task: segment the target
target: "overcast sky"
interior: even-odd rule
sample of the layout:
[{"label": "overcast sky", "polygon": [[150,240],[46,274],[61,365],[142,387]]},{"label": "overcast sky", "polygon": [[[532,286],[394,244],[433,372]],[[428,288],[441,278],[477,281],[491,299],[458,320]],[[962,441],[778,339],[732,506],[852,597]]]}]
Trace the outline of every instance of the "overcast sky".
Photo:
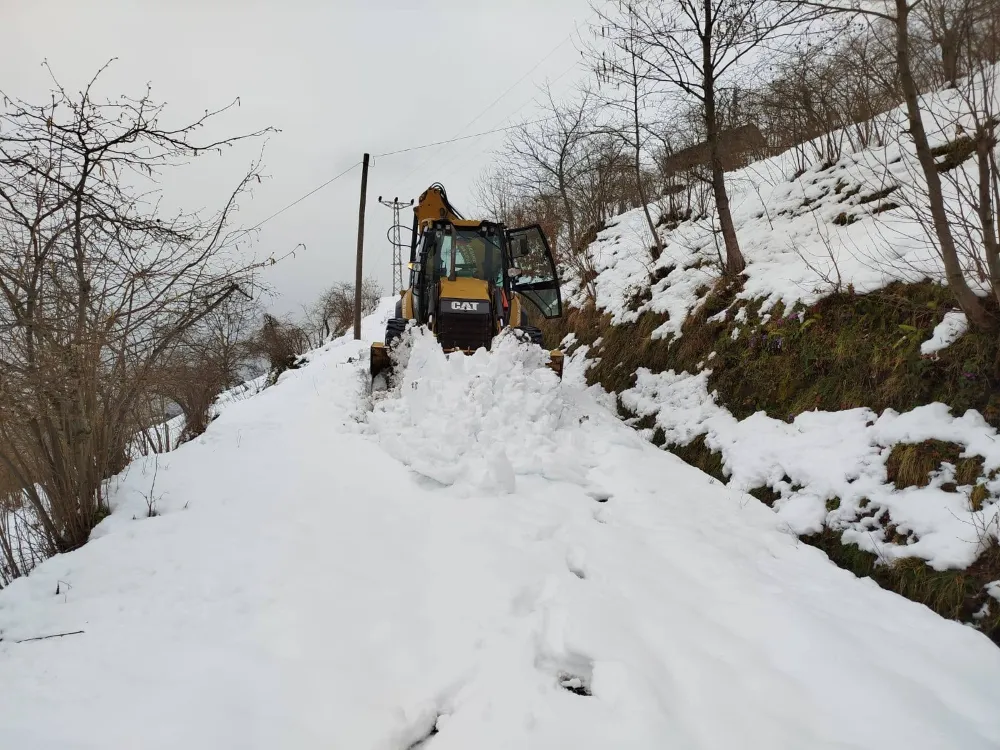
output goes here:
[{"label": "overcast sky", "polygon": [[[227,135],[272,126],[282,131],[269,137],[264,156],[266,179],[241,206],[240,223],[254,225],[361,159],[365,151],[376,154],[496,128],[532,116],[538,86],[549,79],[557,90],[566,90],[584,75],[570,35],[577,26],[583,34],[592,11],[585,0],[117,0],[0,0],[0,89],[37,103],[46,100],[50,83],[41,61],[47,59],[66,88],[77,91],[109,57],[118,58],[98,89],[101,95],[140,94],[148,81],[156,99],[168,102],[167,117],[176,124],[240,96],[241,105],[219,121]],[[307,248],[266,272],[279,297],[269,305],[278,313],[296,312],[333,281],[354,279],[360,168],[263,226],[254,254],[280,256],[302,242]],[[390,248],[384,236],[391,223],[391,211],[377,203],[377,197],[416,198],[430,183],[441,181],[458,210],[474,208],[473,185],[503,137],[495,135],[375,160],[369,176],[365,271],[391,287]],[[219,207],[258,149],[233,149],[222,157],[207,156],[164,185],[171,199],[190,209]],[[470,126],[469,122],[547,55],[536,70]]]}]

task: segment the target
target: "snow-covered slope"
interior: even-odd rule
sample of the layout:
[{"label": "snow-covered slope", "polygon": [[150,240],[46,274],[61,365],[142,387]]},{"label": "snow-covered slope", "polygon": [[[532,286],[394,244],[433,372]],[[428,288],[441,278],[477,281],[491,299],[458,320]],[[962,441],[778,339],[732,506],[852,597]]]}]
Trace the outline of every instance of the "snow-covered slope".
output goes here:
[{"label": "snow-covered slope", "polygon": [[[993,499],[1000,495],[1000,435],[974,410],[956,418],[943,403],[923,405],[901,414],[889,409],[880,415],[862,408],[833,412],[811,411],[800,414],[789,423],[759,412],[739,421],[707,392],[707,374],[654,373],[640,368],[635,387],[622,392],[622,404],[638,416],[652,416],[670,444],[686,445],[695,437],[704,436],[707,447],[720,453],[730,488],[747,490],[767,485],[780,495],[773,508],[791,532],[802,535],[819,533],[825,526],[841,532],[842,540],[878,556],[881,563],[891,563],[902,558],[919,557],[938,570],[967,568],[994,542],[998,529],[998,508],[992,499],[976,509],[970,502],[973,486],[942,488],[955,482],[956,467],[949,462],[923,487],[896,488],[888,478],[886,465],[893,446],[935,439],[959,444],[968,456],[983,456],[982,485]],[[887,540],[885,530],[891,523],[905,541]]]},{"label": "snow-covered slope", "polygon": [[[509,342],[470,358],[445,358],[432,342],[416,337],[398,390],[373,397],[365,392],[366,343],[337,339],[260,395],[230,404],[202,437],[168,454],[134,463],[114,494],[114,512],[81,550],[54,558],[0,593],[0,733],[4,747],[37,750],[350,748],[354,750],[584,748],[979,750],[1000,746],[1000,652],[981,634],[851,576],[782,529],[774,513],[644,442],[584,387],[578,363],[570,362],[562,384],[528,350]],[[379,337],[387,306],[366,322],[366,338]],[[147,497],[155,498],[159,516],[146,518]],[[44,640],[26,639],[75,631],[82,633]]]},{"label": "snow-covered slope", "polygon": [[[804,170],[798,169],[799,160],[791,150],[725,175],[739,243],[747,262],[746,282],[738,298],[764,300],[763,313],[780,301],[788,311],[797,303],[810,304],[834,291],[853,287],[859,294],[879,289],[897,280],[911,282],[929,278],[944,282],[943,264],[930,237],[926,188],[907,128],[906,109],[902,106],[878,116],[872,130],[883,134],[884,143],[853,154],[848,147],[836,163],[817,163]],[[612,314],[615,323],[628,323],[645,311],[670,314],[657,336],[678,336],[686,316],[704,300],[710,284],[721,276],[722,241],[713,205],[709,199],[702,217],[697,216],[672,228],[659,228],[665,251],[655,260],[650,256],[651,237],[640,207],[611,219],[588,250],[596,271],[597,307]],[[945,147],[956,142],[956,133],[975,131],[969,101],[992,112],[1000,108],[1000,64],[993,74],[964,92],[954,89],[931,93],[921,99],[931,148]],[[961,218],[973,225],[977,163],[973,158],[941,174],[950,217],[961,227]],[[955,238],[967,269],[975,266],[972,254],[983,250],[958,228]],[[634,310],[627,304],[637,290],[647,287],[651,276],[656,279],[649,300]],[[571,303],[584,305],[585,289],[571,280],[567,289]],[[669,203],[666,198],[649,207],[655,223]],[[987,293],[981,277],[969,271],[969,282],[979,293]],[[828,137],[832,141],[842,140],[836,132]]]},{"label": "snow-covered slope", "polygon": [[[718,454],[733,489],[768,487],[778,496],[774,510],[795,534],[814,534],[825,527],[842,533],[842,539],[878,556],[882,563],[915,556],[937,569],[966,568],[1000,537],[1000,436],[978,411],[951,414],[944,403],[922,404],[905,414],[857,409],[844,412],[813,411],[798,415],[759,413],[738,421],[711,389],[712,352],[693,373],[638,371],[636,385],[622,393],[622,404],[639,417],[653,417],[669,444],[685,446],[697,437]],[[731,340],[755,346],[747,333],[747,300],[759,301],[763,324],[779,302],[787,319],[804,320],[802,309],[837,291],[873,292],[896,281],[917,282],[927,278],[944,283],[943,265],[929,236],[925,189],[901,107],[878,116],[875,131],[885,133],[889,142],[798,172],[791,151],[726,175],[734,221],[747,264],[744,281],[731,306],[708,319],[731,322]],[[652,333],[652,339],[680,339],[683,326],[707,299],[722,276],[717,221],[711,206],[706,216],[659,228],[665,249],[655,261],[651,256],[649,231],[640,208],[614,218],[588,249],[596,270],[596,304],[616,325],[628,326],[645,312],[667,317]],[[982,456],[982,475],[951,492],[955,467],[946,465],[926,487],[896,488],[887,478],[886,463],[894,445],[933,439],[958,443],[968,456]],[[956,133],[971,132],[970,101],[1000,106],[1000,65],[991,79],[974,84],[970,100],[955,88],[923,96],[924,115],[932,148],[956,143]],[[951,216],[973,215],[976,160],[972,159],[941,173]],[[965,314],[951,309],[919,351],[931,360],[967,332]],[[973,239],[956,230],[964,266],[973,267]],[[570,304],[585,306],[586,290],[569,281]],[[969,283],[980,293],[985,293],[982,277],[969,271]],[[987,492],[986,501],[972,502],[973,491]],[[777,345],[781,346],[786,332],[777,331]],[[663,205],[649,207],[658,218]]]}]

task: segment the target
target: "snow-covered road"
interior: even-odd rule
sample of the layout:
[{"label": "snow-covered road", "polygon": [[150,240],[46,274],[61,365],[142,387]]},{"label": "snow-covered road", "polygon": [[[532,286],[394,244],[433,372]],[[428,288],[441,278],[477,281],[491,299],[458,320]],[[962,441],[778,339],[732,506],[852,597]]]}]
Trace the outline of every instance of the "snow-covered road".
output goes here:
[{"label": "snow-covered road", "polygon": [[[311,363],[253,398],[230,404],[201,439],[132,466],[115,493],[115,510],[83,549],[49,561],[0,594],[0,747],[21,750],[245,749],[444,750],[625,748],[815,750],[870,748],[991,750],[1000,747],[1000,651],[982,635],[846,573],[781,529],[776,514],[643,441],[584,388],[571,363],[562,384],[525,349],[501,343],[493,354],[447,360],[431,342],[416,338],[399,392],[371,401],[364,395],[365,345],[341,338],[313,355]],[[18,644],[25,638],[78,630],[83,634]],[[378,337],[384,311],[366,322],[366,333]],[[146,497],[155,498],[160,515],[146,519]]]}]

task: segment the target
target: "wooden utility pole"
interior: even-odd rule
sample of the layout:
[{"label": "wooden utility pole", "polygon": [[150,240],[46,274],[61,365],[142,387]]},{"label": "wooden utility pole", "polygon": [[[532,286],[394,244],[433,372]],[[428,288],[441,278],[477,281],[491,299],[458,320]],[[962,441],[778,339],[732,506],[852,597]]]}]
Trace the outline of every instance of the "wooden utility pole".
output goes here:
[{"label": "wooden utility pole", "polygon": [[358,341],[361,337],[362,290],[363,246],[367,183],[370,154],[365,153],[363,158],[358,228],[355,292],[354,325],[354,339]]}]

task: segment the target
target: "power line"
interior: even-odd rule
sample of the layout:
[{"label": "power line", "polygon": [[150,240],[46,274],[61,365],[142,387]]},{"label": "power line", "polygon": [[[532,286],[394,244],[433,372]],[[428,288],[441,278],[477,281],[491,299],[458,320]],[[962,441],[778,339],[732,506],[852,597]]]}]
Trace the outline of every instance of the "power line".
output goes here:
[{"label": "power line", "polygon": [[[525,123],[501,127],[479,133],[462,136],[461,133],[477,121],[530,75],[577,33],[580,25],[574,25],[574,29],[531,68],[464,126],[451,139],[396,150],[373,155],[372,159],[382,158],[444,145],[511,130],[528,125],[538,124],[556,119],[552,117],[543,118]],[[242,231],[240,235],[254,231],[281,214],[297,205],[350,172],[362,163],[359,161],[307,193],[251,227]],[[530,103],[529,100],[503,120],[508,121]],[[405,177],[408,177],[425,164],[423,161]],[[597,13],[593,13],[587,18],[588,22]],[[569,69],[556,79],[561,78],[568,73]]]},{"label": "power line", "polygon": [[244,233],[248,233],[257,229],[274,218],[300,203],[317,192],[344,176],[362,163],[360,161],[355,163],[342,172],[312,190],[263,220],[254,226],[244,230]]},{"label": "power line", "polygon": [[572,38],[578,27],[574,27],[574,30],[554,47],[526,73],[502,93],[456,134],[458,135],[473,124],[529,76],[543,63],[568,41]]},{"label": "power line", "polygon": [[548,117],[521,124],[502,127],[491,130],[464,136],[456,137],[446,140],[410,147],[374,155],[373,158],[381,158],[424,149],[457,142],[515,129],[524,125],[529,125],[541,123],[555,119],[555,117]]},{"label": "power line", "polygon": [[[561,47],[568,42],[579,29],[579,24],[574,24],[573,30],[551,49],[523,75],[506,88],[502,93],[460,129],[453,137],[445,140],[372,155],[372,159],[379,159],[383,157],[423,150],[493,134],[500,133],[527,125],[535,125],[555,119],[555,117],[546,117],[517,125],[511,125],[468,135],[461,135],[462,131],[469,128],[533,73]],[[339,179],[361,164],[359,160],[343,171],[289,204],[248,229],[243,230],[240,235],[246,234],[260,228],[267,223]],[[506,123],[531,102],[527,101],[504,119]],[[427,163],[423,161],[406,175],[405,179]],[[585,23],[598,14],[594,12],[587,17]],[[570,68],[557,77],[557,81],[569,72]]]},{"label": "power line", "polygon": [[[451,166],[463,156],[471,153],[466,149],[464,150],[460,149],[440,165],[440,169],[447,169],[447,171],[438,171],[438,179],[443,179],[444,176],[451,174],[454,170],[454,166]],[[558,119],[556,115],[530,122],[512,126],[499,128],[498,131],[515,129],[524,125],[530,125]],[[513,112],[505,118],[503,122],[507,123],[526,107],[536,101],[533,97],[525,102]],[[571,66],[550,82],[549,85],[555,84],[578,66],[578,62],[574,61]],[[485,148],[478,153],[484,154]]]},{"label": "power line", "polygon": [[[536,70],[551,56],[577,33],[580,25],[574,24],[573,30],[555,46],[529,70],[503,92],[492,102],[456,133],[456,137],[478,120],[487,112]],[[427,159],[417,165],[401,179],[406,180],[415,172],[427,165]],[[588,23],[598,12],[594,12],[589,15],[584,23]],[[520,111],[524,105],[516,111]],[[506,120],[510,120],[511,114]]]},{"label": "power line", "polygon": [[[406,148],[374,155],[372,159],[386,157],[470,139],[510,130],[527,125],[539,124],[555,118],[549,117],[525,123],[501,128],[451,139]],[[279,215],[292,208],[334,182],[343,177],[361,164],[360,160],[346,169],[261,221],[255,225],[239,232],[239,237],[259,228]]]},{"label": "power line", "polygon": [[[533,125],[551,121],[557,119],[557,115],[503,127],[488,131],[406,148],[374,155],[370,158],[376,159],[448,144]],[[248,233],[257,229],[274,218],[297,205],[314,194],[347,174],[362,163],[358,161],[343,171],[258,223],[252,227],[243,230],[240,234]]]}]

